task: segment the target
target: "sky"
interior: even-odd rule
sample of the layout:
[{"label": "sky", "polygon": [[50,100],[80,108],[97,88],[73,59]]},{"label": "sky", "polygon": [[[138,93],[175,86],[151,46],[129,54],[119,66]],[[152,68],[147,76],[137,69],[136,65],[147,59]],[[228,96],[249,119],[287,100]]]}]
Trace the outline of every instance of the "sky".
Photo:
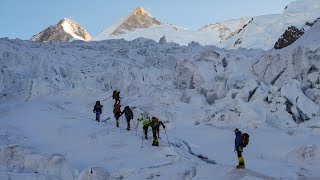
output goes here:
[{"label": "sky", "polygon": [[131,0],[42,0],[1,0],[0,13],[0,38],[7,37],[11,39],[19,38],[24,40],[29,39],[34,35],[51,25],[55,25],[59,20],[65,17],[76,21],[88,31],[91,36],[95,37],[102,31],[123,17],[127,15],[137,7],[141,6],[153,16],[162,22],[169,23],[192,30],[197,30],[205,25],[246,16],[253,16],[269,14],[280,14],[286,6],[296,0],[222,0]]}]

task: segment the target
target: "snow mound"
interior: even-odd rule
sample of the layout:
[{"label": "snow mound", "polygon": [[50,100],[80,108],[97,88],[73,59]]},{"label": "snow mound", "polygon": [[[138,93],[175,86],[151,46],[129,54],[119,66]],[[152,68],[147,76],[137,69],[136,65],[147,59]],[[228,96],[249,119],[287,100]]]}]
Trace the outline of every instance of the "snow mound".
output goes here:
[{"label": "snow mound", "polygon": [[87,179],[94,180],[108,180],[112,179],[110,175],[107,170],[101,167],[90,167],[88,168],[87,168],[81,172],[78,178],[78,180],[89,180]]},{"label": "snow mound", "polygon": [[0,148],[0,161],[4,167],[6,167],[8,172],[29,173],[37,173],[41,174],[49,179],[52,177],[63,179],[68,179],[73,180],[76,174],[76,170],[72,169],[69,164],[67,159],[63,155],[57,154],[48,155],[42,154],[38,152],[33,149],[20,146],[4,146]]}]

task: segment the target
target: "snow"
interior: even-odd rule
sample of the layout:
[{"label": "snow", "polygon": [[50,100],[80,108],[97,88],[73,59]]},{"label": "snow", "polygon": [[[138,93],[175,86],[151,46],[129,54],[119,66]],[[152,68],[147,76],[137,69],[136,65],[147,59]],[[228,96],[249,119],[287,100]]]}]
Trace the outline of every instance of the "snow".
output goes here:
[{"label": "snow", "polygon": [[[320,178],[319,145],[320,126],[319,95],[319,81],[316,77],[319,72],[319,43],[305,43],[319,38],[316,25],[291,46],[280,50],[263,51],[251,49],[227,50],[212,46],[203,46],[195,42],[183,46],[164,40],[159,43],[150,39],[140,38],[130,41],[122,39],[90,42],[76,41],[68,43],[44,43],[16,40],[0,39],[0,179],[7,179],[138,179],[277,179]],[[153,147],[151,129],[148,133],[149,140],[143,139],[142,125],[136,120],[144,111],[164,122],[166,129],[160,129],[160,147]],[[120,117],[120,128],[116,127],[112,111],[114,101],[111,97],[113,89],[121,90],[122,109],[127,105],[132,108],[134,115],[130,131],[126,131],[126,122],[124,117]],[[236,170],[237,156],[234,150],[234,128],[249,133],[250,142],[243,152],[246,165],[246,170]],[[92,108],[98,99],[104,105],[101,122],[96,122]]]},{"label": "snow", "polygon": [[[313,23],[318,17],[319,19],[320,9],[319,0],[298,0],[288,5],[281,14],[274,14],[251,17],[244,17],[237,19],[230,20],[213,24],[205,25],[197,31],[193,31],[168,23],[155,24],[152,26],[144,28],[139,28],[134,30],[124,29],[125,33],[118,35],[110,35],[113,31],[120,27],[125,20],[132,16],[132,13],[118,21],[98,35],[98,36],[92,39],[95,41],[99,41],[109,39],[118,39],[133,40],[137,38],[142,37],[159,41],[160,38],[165,35],[168,42],[173,42],[182,45],[187,45],[192,41],[200,43],[202,45],[214,45],[221,48],[232,49],[244,48],[251,49],[259,49],[268,50],[273,49],[276,42],[290,26],[294,26],[300,29],[308,30],[309,28],[305,23]],[[132,24],[133,28],[136,24]]]}]

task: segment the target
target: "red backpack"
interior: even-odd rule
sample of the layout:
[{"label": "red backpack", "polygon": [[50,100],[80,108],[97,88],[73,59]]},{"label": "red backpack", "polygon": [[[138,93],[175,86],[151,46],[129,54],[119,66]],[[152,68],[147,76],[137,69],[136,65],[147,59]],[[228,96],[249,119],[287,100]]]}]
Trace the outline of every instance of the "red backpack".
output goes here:
[{"label": "red backpack", "polygon": [[121,105],[119,104],[115,104],[114,107],[114,112],[121,112],[121,108],[120,110]]}]

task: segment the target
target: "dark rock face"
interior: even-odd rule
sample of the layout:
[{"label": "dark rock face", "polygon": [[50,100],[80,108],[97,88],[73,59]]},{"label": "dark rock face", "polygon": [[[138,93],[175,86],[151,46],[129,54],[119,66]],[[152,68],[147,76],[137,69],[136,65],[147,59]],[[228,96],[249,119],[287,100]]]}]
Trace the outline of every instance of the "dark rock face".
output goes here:
[{"label": "dark rock face", "polygon": [[[294,42],[302,36],[305,32],[304,28],[302,28],[300,29],[294,26],[290,26],[278,40],[275,44],[274,47],[276,49],[281,49],[288,46]],[[318,18],[312,22],[306,22],[304,25],[304,27],[312,27],[320,18]]]},{"label": "dark rock face", "polygon": [[304,33],[305,32],[304,29],[299,29],[293,26],[290,26],[278,40],[275,44],[274,47],[276,49],[281,49],[288,46],[294,42],[301,37]]}]

